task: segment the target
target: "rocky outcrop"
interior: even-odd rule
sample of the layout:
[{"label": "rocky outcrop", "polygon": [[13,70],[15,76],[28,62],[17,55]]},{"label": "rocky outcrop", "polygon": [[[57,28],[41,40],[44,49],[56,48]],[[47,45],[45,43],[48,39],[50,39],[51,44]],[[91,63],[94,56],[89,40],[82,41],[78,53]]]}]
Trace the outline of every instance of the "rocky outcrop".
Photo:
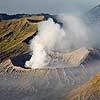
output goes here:
[{"label": "rocky outcrop", "polygon": [[[11,73],[15,71],[25,71],[27,69],[22,68],[19,66],[14,66],[9,58],[8,60],[6,60],[1,63],[0,64],[0,73],[4,73],[9,72]],[[27,70],[28,72],[28,69]]]}]

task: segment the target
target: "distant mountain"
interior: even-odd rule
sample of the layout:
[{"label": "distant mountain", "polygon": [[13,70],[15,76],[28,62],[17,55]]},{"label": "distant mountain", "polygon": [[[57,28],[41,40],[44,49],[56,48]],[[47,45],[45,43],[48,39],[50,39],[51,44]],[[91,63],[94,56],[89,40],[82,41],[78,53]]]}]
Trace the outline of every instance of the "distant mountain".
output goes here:
[{"label": "distant mountain", "polygon": [[100,17],[100,4],[90,10],[89,13],[97,18]]},{"label": "distant mountain", "polygon": [[28,17],[32,15],[26,14],[22,14],[10,15],[4,13],[0,13],[0,21],[4,20],[17,19],[24,17]]},{"label": "distant mountain", "polygon": [[89,18],[93,23],[97,23],[99,21],[100,23],[100,4],[98,5],[87,12],[87,15]]},{"label": "distant mountain", "polygon": [[46,21],[48,18],[53,18],[56,22],[56,16],[58,15],[45,14],[46,13],[34,14],[21,14],[9,15],[5,13],[0,13],[0,21],[6,20],[17,19],[28,17],[35,16],[45,16]]}]

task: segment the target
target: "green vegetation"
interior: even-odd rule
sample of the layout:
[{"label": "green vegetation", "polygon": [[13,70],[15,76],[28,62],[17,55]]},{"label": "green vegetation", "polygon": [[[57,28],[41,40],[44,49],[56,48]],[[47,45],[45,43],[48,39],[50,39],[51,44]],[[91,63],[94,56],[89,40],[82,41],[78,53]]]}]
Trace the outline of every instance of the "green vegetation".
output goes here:
[{"label": "green vegetation", "polygon": [[44,17],[43,16],[39,16],[39,19],[38,18],[38,16],[31,16],[33,17],[28,17],[24,18],[16,19],[5,21],[0,22],[0,58],[1,58],[0,60],[4,59],[8,57],[15,56],[13,55],[19,54],[26,51],[28,49],[28,45],[25,43],[22,42],[27,39],[29,37],[33,36],[37,31],[37,24],[36,22],[32,22],[28,21],[28,19],[35,20],[40,20],[44,20]]}]

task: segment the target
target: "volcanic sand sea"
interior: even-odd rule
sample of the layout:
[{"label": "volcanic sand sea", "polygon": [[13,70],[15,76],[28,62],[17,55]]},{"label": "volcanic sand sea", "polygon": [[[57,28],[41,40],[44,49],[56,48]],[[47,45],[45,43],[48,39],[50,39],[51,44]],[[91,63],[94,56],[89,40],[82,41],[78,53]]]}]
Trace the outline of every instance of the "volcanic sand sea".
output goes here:
[{"label": "volcanic sand sea", "polygon": [[[30,69],[26,71],[27,70],[20,72],[22,71],[17,71],[10,73],[8,72],[4,73],[0,73],[0,100],[61,100],[61,96],[62,97],[68,92],[77,87],[78,87],[90,79],[90,77],[94,76],[95,74],[100,72],[100,67],[95,65],[96,64],[88,65],[88,63],[85,67],[85,69],[81,66],[80,66],[73,68],[74,67],[68,68],[57,68],[53,69],[47,68],[36,69],[30,70]],[[99,66],[99,63],[98,64]]]}]

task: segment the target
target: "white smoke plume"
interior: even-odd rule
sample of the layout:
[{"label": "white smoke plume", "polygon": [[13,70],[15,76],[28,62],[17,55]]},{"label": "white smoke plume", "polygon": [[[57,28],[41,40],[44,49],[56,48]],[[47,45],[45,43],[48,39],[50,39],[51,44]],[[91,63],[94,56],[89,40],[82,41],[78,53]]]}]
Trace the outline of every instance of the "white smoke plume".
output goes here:
[{"label": "white smoke plume", "polygon": [[31,43],[30,47],[33,52],[33,54],[29,62],[28,60],[26,63],[26,67],[36,68],[39,67],[44,67],[46,64],[47,66],[47,64],[49,60],[47,56],[47,52],[45,51],[49,51],[54,50],[54,49],[59,47],[59,43],[57,42],[61,42],[65,36],[65,32],[64,31],[60,26],[60,25],[54,22],[53,19],[49,18],[51,19],[49,19],[46,21],[40,22],[38,26],[38,34],[31,42]]},{"label": "white smoke plume", "polygon": [[38,28],[38,33],[36,37],[32,39],[30,46],[32,52],[32,56],[30,60],[28,62],[27,60],[25,65],[26,67],[35,68],[45,67],[49,63],[49,59],[47,54],[48,52],[53,50],[58,51],[67,51],[67,52],[72,50],[75,49],[85,46],[85,47],[89,45],[89,40],[88,33],[89,31],[87,27],[80,17],[78,16],[76,16],[69,14],[65,15],[61,15],[58,19],[62,21],[60,22],[63,22],[63,27],[62,27],[57,23],[54,22],[53,19],[49,18],[47,21],[43,21],[39,23]]},{"label": "white smoke plume", "polygon": [[83,46],[87,47],[88,45],[89,47],[89,36],[88,36],[90,32],[88,31],[90,31],[89,27],[85,24],[81,17],[81,16],[73,14],[62,14],[64,15],[60,15],[58,19],[62,22],[63,22],[63,28],[66,33],[65,42],[66,43],[68,44],[65,44],[65,50],[69,51],[75,49],[79,48]]}]

